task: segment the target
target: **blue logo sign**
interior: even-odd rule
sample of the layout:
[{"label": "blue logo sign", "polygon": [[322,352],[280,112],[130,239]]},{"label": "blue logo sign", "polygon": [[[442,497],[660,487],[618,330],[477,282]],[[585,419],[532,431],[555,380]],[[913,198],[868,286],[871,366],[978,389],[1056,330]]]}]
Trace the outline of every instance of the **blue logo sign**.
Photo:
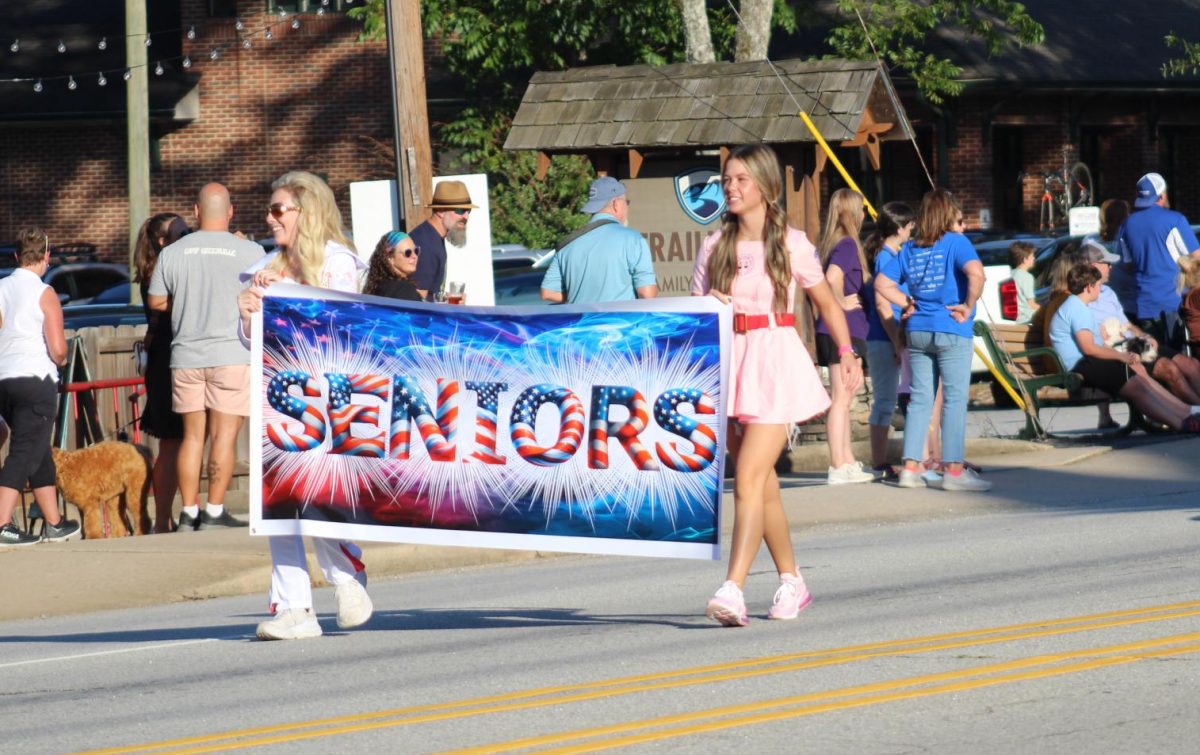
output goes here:
[{"label": "blue logo sign", "polygon": [[721,216],[726,207],[725,197],[721,186],[720,175],[717,170],[709,168],[698,168],[680,174],[675,177],[675,191],[681,208],[688,217],[705,226]]}]

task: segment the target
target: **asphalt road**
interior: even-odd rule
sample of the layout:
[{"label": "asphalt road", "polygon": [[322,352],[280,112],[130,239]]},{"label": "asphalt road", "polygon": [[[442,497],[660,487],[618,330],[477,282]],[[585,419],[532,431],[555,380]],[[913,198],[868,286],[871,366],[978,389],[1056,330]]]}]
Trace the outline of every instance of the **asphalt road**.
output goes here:
[{"label": "asphalt road", "polygon": [[903,523],[831,525],[795,536],[815,603],[794,622],[765,621],[775,581],[764,553],[747,587],[753,624],[745,629],[719,629],[703,619],[704,602],[723,576],[723,563],[568,556],[494,568],[426,574],[371,584],[378,612],[369,626],[346,634],[335,629],[331,590],[317,591],[325,638],[267,644],[251,639],[263,608],[261,596],[0,624],[0,724],[5,752],[59,752],[107,748],[198,752],[253,747],[292,752],[428,752],[467,748],[572,751],[628,746],[638,751],[731,751],[849,753],[1194,752],[1200,729],[1196,697],[1200,687],[1200,585],[1197,581],[1200,479],[1180,473],[1186,457],[1158,458],[1153,447],[1120,458],[1165,469],[1177,481],[1146,494],[1111,481],[1143,471],[1115,468],[1112,453],[1063,469],[1053,493]]}]

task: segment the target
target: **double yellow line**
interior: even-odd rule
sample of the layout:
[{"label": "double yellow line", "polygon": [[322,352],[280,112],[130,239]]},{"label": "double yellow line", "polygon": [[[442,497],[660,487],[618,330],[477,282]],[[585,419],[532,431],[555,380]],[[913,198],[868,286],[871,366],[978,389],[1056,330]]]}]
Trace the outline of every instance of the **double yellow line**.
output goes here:
[{"label": "double yellow line", "polygon": [[[851,646],[844,648],[783,655],[577,684],[539,688],[445,703],[400,708],[220,733],[96,751],[100,753],[168,751],[174,753],[199,753],[285,743],[396,727],[553,706],[652,691],[778,674],[890,656],[932,652],[1084,632],[1200,616],[1200,601],[1188,602],[894,641]],[[1200,632],[1045,656],[948,672],[677,715],[492,744],[462,752],[493,752],[576,743],[554,751],[579,752],[620,746],[849,708],[1078,672],[1152,658],[1200,651]]]}]

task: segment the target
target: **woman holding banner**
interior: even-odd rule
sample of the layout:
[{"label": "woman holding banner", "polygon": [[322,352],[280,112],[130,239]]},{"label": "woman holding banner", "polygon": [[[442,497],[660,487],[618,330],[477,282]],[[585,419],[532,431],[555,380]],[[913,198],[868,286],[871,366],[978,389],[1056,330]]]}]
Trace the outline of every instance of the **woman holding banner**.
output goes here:
[{"label": "woman holding banner", "polygon": [[[279,279],[356,294],[363,265],[353,251],[331,189],[322,179],[308,172],[288,172],[274,182],[266,220],[281,251],[271,255],[253,273],[253,285],[239,296],[240,336],[247,345],[251,315],[262,308],[263,289]],[[303,537],[296,535],[269,537],[273,566],[269,601],[274,618],[259,624],[255,633],[262,640],[300,639],[319,636],[323,633],[314,613],[311,586]],[[352,542],[313,537],[313,548],[326,579],[335,588],[338,627],[351,628],[364,624],[372,616],[373,606],[365,588],[366,575],[359,548]]]},{"label": "woman holding banner", "polygon": [[730,561],[725,582],[708,603],[706,615],[725,626],[744,626],[749,624],[742,589],[761,542],[765,540],[781,579],[768,618],[793,620],[812,600],[797,567],[774,464],[787,443],[789,427],[828,410],[831,401],[794,326],[793,303],[798,282],[818,309],[836,346],[837,363],[832,366],[851,395],[862,383],[862,368],[854,353],[844,311],[825,279],[815,248],[802,231],[789,227],[779,199],[782,193],[781,167],[773,150],[762,144],[737,147],[726,161],[722,178],[727,208],[721,229],[707,238],[696,260],[692,284],[692,295],[711,295],[734,306],[734,331],[728,396],[729,452],[735,460],[735,516]]}]

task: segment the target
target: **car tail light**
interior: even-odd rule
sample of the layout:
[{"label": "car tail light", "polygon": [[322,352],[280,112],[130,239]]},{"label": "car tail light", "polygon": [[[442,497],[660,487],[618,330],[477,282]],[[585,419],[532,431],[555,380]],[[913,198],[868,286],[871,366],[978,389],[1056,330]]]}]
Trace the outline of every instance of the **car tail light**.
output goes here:
[{"label": "car tail light", "polygon": [[1018,316],[1018,308],[1017,287],[1014,280],[1009,279],[1002,282],[999,286],[1001,309],[1002,317],[1007,320],[1016,320]]}]

